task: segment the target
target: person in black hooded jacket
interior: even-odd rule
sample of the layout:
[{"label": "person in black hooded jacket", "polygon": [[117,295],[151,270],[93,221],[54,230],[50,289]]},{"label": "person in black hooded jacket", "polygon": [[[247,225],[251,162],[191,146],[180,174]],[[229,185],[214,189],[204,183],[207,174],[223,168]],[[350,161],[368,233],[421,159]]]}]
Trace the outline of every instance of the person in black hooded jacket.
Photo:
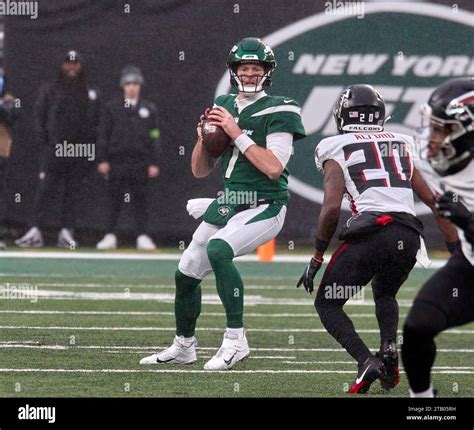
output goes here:
[{"label": "person in black hooded jacket", "polygon": [[160,170],[158,165],[160,152],[157,110],[154,104],[140,96],[144,80],[142,73],[138,67],[128,66],[123,69],[120,82],[123,92],[121,96],[113,99],[106,104],[102,113],[99,128],[97,159],[98,163],[98,171],[107,179],[111,205],[107,225],[107,231],[104,237],[97,245],[97,249],[115,249],[117,245],[117,223],[123,203],[132,203],[134,208],[137,227],[137,248],[141,250],[154,250],[156,247],[147,231],[148,210],[147,193],[146,189],[149,179],[156,178],[159,174]]},{"label": "person in black hooded jacket", "polygon": [[84,178],[94,165],[96,136],[100,110],[97,90],[88,85],[82,57],[77,51],[69,51],[64,59],[58,79],[41,87],[35,106],[34,119],[35,133],[41,156],[39,183],[34,199],[32,216],[30,220],[28,233],[14,242],[21,247],[40,247],[44,244],[41,229],[42,219],[49,196],[61,182],[65,183],[62,206],[61,229],[58,236],[58,247],[75,248],[77,244],[73,236],[73,230],[76,224],[76,203]]}]

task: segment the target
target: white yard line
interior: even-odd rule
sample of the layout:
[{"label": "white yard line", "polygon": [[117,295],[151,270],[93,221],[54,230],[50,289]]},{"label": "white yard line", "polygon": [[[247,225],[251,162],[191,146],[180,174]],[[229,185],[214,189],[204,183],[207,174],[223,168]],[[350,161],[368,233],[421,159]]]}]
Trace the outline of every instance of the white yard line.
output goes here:
[{"label": "white yard line", "polygon": [[[151,274],[149,275],[133,274],[133,276],[129,276],[125,274],[118,275],[112,274],[88,274],[86,275],[78,273],[55,273],[51,272],[45,273],[37,273],[33,272],[25,273],[0,272],[0,278],[36,278],[47,279],[51,278],[62,279],[77,279],[90,278],[105,279],[109,280],[114,279],[118,279],[121,283],[125,278],[128,282],[129,279],[140,280],[154,280],[158,276]],[[244,280],[256,282],[267,281],[276,281],[279,283],[283,283],[287,282],[292,286],[296,278],[293,276],[276,276],[264,274],[260,275],[246,275]],[[215,281],[215,277],[211,274],[206,277],[206,281],[212,282]],[[407,287],[406,291],[418,291],[421,286],[419,287]],[[50,283],[43,282],[44,286],[48,286]],[[401,291],[406,290],[402,287]],[[76,285],[80,285],[79,281]],[[137,284],[129,284],[133,286]],[[65,283],[67,286],[69,283]],[[41,283],[36,284],[40,285]]]},{"label": "white yard line", "polygon": [[0,341],[0,344],[7,344],[5,345],[12,344],[23,344],[27,345],[30,344],[34,345],[38,345],[38,342],[36,341],[29,341],[25,340],[21,341],[9,340],[11,341]]},{"label": "white yard line", "polygon": [[[140,289],[145,290],[175,290],[174,284],[155,284],[151,283],[147,284],[133,284],[120,282],[116,283],[89,283],[49,282],[34,282],[32,286],[40,288],[52,288],[83,289],[96,289],[100,291],[106,289],[113,289],[122,294],[124,289],[132,290],[136,290]],[[292,292],[296,291],[293,278],[286,281],[279,281],[277,285],[244,284],[245,291],[287,291]],[[400,290],[399,295],[405,292],[416,292],[421,289],[421,285],[418,287],[405,287]],[[201,289],[215,291],[216,288],[214,284],[202,285]],[[362,291],[372,297],[372,290],[369,285]],[[16,285],[10,281],[9,285]],[[261,279],[267,281],[266,277]],[[0,284],[0,288],[5,285]]]},{"label": "white yard line", "polygon": [[[156,254],[142,253],[122,253],[116,252],[112,253],[84,252],[73,252],[35,251],[4,251],[0,254],[0,258],[17,258],[50,259],[70,259],[93,260],[154,260],[177,261],[181,258],[181,254],[165,253]],[[307,263],[309,259],[309,255],[297,255],[281,254],[274,257],[273,261],[277,263],[281,262],[286,263]],[[253,254],[235,258],[236,261],[247,262],[258,262],[258,256]],[[444,266],[448,260],[442,259],[433,259],[430,268],[438,268]],[[331,260],[329,255],[327,261]]]},{"label": "white yard line", "polygon": [[[38,289],[32,291],[31,295],[36,300],[42,299],[65,300],[121,300],[156,301],[162,303],[174,303],[175,297],[175,293],[138,293],[127,290],[120,292],[89,292],[69,291],[47,290]],[[246,294],[244,300],[246,306],[269,305],[300,306],[309,306],[313,307],[313,296],[304,296],[300,299],[280,298],[276,298],[264,297],[260,295]],[[210,304],[221,305],[222,303],[217,294],[202,294],[202,304]],[[374,300],[349,300],[345,306],[367,306],[374,307]],[[398,300],[399,307],[411,307],[413,300],[403,299]],[[32,298],[28,295],[28,299]]]},{"label": "white yard line", "polygon": [[12,348],[12,349],[19,348],[36,349],[57,350],[65,350],[70,349],[66,346],[58,345],[29,345],[17,344],[14,343],[10,344],[0,345],[0,349],[7,348],[5,349]]},{"label": "white yard line", "polygon": [[[137,350],[150,352],[163,350],[166,346],[148,346],[144,345],[138,346],[110,345],[76,345],[72,346],[66,345],[41,345],[37,342],[31,341],[17,341],[12,340],[8,341],[0,341],[0,348],[15,347],[32,348],[34,347],[48,349],[51,347],[56,347],[52,349],[58,349],[62,348],[69,349],[87,349],[110,350]],[[251,348],[251,352],[287,352],[291,353],[300,352],[340,352],[347,353],[345,349],[341,348]],[[474,353],[474,349],[444,348],[439,348],[436,352],[447,353]],[[218,344],[214,347],[197,347],[197,351],[214,351],[218,348]],[[374,352],[378,351],[378,348],[370,348],[370,350]]]},{"label": "white yard line", "polygon": [[[160,373],[201,374],[216,373],[232,375],[233,374],[353,374],[354,370],[318,370],[314,369],[304,370],[272,370],[268,369],[252,370],[232,370],[216,371],[177,369],[68,369],[36,368],[0,368],[0,372],[7,373],[13,372],[24,373]],[[464,370],[441,370],[437,371],[432,371],[432,374],[474,374],[474,371]]]},{"label": "white yard line", "polygon": [[[274,360],[292,360],[298,358],[295,356],[259,356],[251,355],[245,359],[253,360],[257,359]],[[103,352],[107,353],[116,354],[136,354],[149,355],[150,351],[148,350],[127,351],[121,350],[104,350]],[[212,355],[199,354],[199,358],[210,358]],[[217,347],[214,348],[214,352],[217,351]],[[353,365],[356,362],[352,362]],[[293,361],[288,361],[291,363]]]},{"label": "white yard line", "polygon": [[[324,364],[338,364],[351,365],[353,366],[357,363],[354,361],[296,361],[290,360],[292,361],[286,360],[288,361],[282,361],[282,363],[287,364],[303,365]],[[439,370],[474,370],[474,366],[433,366],[432,369]]]},{"label": "white yard line", "polygon": [[[118,315],[141,316],[175,316],[174,312],[132,311],[71,311],[49,310],[0,310],[0,314],[51,315]],[[314,313],[245,313],[245,317],[280,318],[310,318],[312,317],[319,318],[315,311]],[[225,312],[206,312],[201,314],[201,317],[225,317]],[[375,318],[375,314],[371,314],[365,313],[359,314],[347,314],[352,318]],[[401,314],[400,317],[406,316],[405,314]]]},{"label": "white yard line", "polygon": [[[108,288],[139,288],[162,289],[175,289],[174,281],[170,281],[169,283],[143,283],[139,284],[135,283],[128,283],[122,282],[116,283],[84,282],[86,283],[76,282],[35,282],[34,285],[38,287],[59,288],[95,288],[99,289]],[[291,277],[283,278],[274,279],[278,285],[244,284],[245,289],[258,290],[288,290],[292,291],[295,286],[295,279]],[[402,287],[400,291],[413,292],[417,291],[421,288],[421,284],[419,287]],[[212,282],[212,284],[202,285],[202,289],[216,289]],[[259,279],[263,281],[268,281],[268,277],[262,276],[262,278],[246,277],[245,278],[254,280]],[[370,291],[372,290],[370,285],[367,285],[363,291]],[[206,278],[206,281],[214,281],[214,279],[212,278]],[[0,277],[4,277],[4,274],[0,274]],[[12,275],[13,277],[17,275]]]},{"label": "white yard line", "polygon": [[3,278],[57,278],[61,279],[70,278],[76,279],[75,278],[81,279],[86,278],[111,279],[116,279],[123,280],[124,278],[143,279],[153,279],[156,277],[152,275],[148,276],[147,275],[143,276],[139,274],[134,274],[130,276],[123,274],[119,275],[111,274],[89,274],[85,275],[80,273],[56,273],[52,272],[44,273],[38,273],[32,272],[24,273],[0,272],[0,277]]},{"label": "white yard line", "polygon": [[304,365],[311,364],[343,364],[354,365],[357,363],[354,361],[284,361],[281,363],[288,364],[300,364]]},{"label": "white yard line", "polygon": [[[162,290],[175,290],[174,284],[130,284],[121,282],[113,284],[89,283],[61,283],[39,282],[35,282],[34,286],[41,288],[73,288],[96,289],[100,290],[105,289],[113,289],[122,290],[126,288],[129,289],[139,289]],[[293,292],[295,287],[293,280],[291,280],[291,284],[283,285],[261,285],[247,284],[244,286],[245,290],[277,291],[289,291]],[[210,290],[214,290],[216,289],[215,285],[203,285],[201,289]],[[14,285],[14,283],[10,283],[10,285]]]},{"label": "white yard line", "polygon": [[467,370],[474,370],[474,367],[472,366],[433,366],[432,369],[436,369],[440,370],[445,369],[451,370],[449,369]]},{"label": "white yard line", "polygon": [[[182,253],[162,253],[156,254],[152,253],[148,253],[100,252],[94,252],[56,251],[5,251],[0,254],[0,258],[36,259],[56,259],[67,260],[71,259],[84,260],[138,260],[142,261],[147,260],[153,260],[176,261],[180,259]],[[257,258],[258,257],[254,256],[256,262]]]},{"label": "white yard line", "polygon": [[[116,326],[39,326],[17,325],[0,325],[0,329],[18,329],[41,330],[74,330],[97,331],[169,331],[173,332],[177,329],[174,327],[138,327]],[[308,333],[327,333],[327,329],[294,328],[284,328],[280,329],[264,328],[247,329],[248,332],[286,333],[299,333],[303,332]],[[452,329],[442,332],[442,334],[474,334],[474,330]],[[222,328],[214,327],[199,327],[196,332],[205,331],[215,331],[222,332]],[[377,329],[358,329],[358,333],[369,333],[378,334],[381,332]],[[399,334],[403,332],[398,329]]]},{"label": "white yard line", "polygon": [[[31,315],[118,315],[141,316],[175,316],[174,312],[169,312],[125,311],[71,311],[49,310],[0,310],[0,314],[8,314]],[[204,314],[204,313],[200,316],[225,316],[225,313],[210,313]]]},{"label": "white yard line", "polygon": [[0,372],[13,372],[28,373],[32,372],[47,373],[189,373],[193,374],[200,373],[204,374],[209,373],[236,374],[298,374],[321,373],[354,373],[353,370],[310,370],[269,370],[265,369],[257,370],[235,370],[213,371],[185,369],[157,369],[153,368],[145,369],[53,369],[49,368],[45,369],[39,368],[0,368]]}]

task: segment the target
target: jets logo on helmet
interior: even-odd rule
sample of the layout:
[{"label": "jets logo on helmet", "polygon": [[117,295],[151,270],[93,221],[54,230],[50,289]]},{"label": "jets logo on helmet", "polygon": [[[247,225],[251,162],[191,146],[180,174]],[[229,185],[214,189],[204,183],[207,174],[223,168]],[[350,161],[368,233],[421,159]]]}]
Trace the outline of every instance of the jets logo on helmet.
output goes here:
[{"label": "jets logo on helmet", "polygon": [[[434,91],[429,100],[427,109],[430,114],[431,132],[429,141],[431,149],[428,153],[428,159],[434,170],[442,176],[453,174],[464,168],[467,162],[471,159],[474,148],[474,79],[469,77],[452,78],[443,83]],[[447,135],[437,149],[436,141],[433,137],[433,127],[440,127],[447,131]]]},{"label": "jets logo on helmet", "polygon": [[[277,64],[272,49],[264,42],[260,38],[250,37],[241,40],[240,42],[233,46],[229,54],[227,65],[230,75],[230,82],[232,86],[237,88],[239,92],[251,93],[260,92],[266,87],[270,87],[272,74]],[[240,65],[253,62],[260,64],[265,70],[263,77],[257,81],[255,85],[244,85],[237,73],[237,69]]]},{"label": "jets logo on helmet", "polygon": [[334,105],[333,113],[336,123],[337,129],[339,134],[346,132],[378,132],[383,130],[385,119],[385,103],[380,93],[371,86],[359,84],[351,86],[344,90]]}]

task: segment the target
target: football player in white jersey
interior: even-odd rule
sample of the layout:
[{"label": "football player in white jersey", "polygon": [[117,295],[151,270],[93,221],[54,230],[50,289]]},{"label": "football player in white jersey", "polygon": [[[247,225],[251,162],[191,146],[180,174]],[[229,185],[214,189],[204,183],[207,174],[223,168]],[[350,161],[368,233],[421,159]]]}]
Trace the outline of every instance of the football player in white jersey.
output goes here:
[{"label": "football player in white jersey", "polygon": [[434,397],[434,391],[430,379],[430,372],[436,353],[435,337],[444,330],[474,321],[474,190],[474,77],[453,78],[440,85],[432,94],[425,109],[429,112],[430,122],[427,146],[427,156],[429,164],[421,160],[420,167],[426,180],[439,199],[437,203],[438,212],[449,219],[457,226],[461,245],[451,257],[446,265],[424,284],[417,296],[404,324],[402,354],[404,366],[410,386],[410,397]]},{"label": "football player in white jersey", "polygon": [[[435,212],[435,198],[413,164],[413,140],[410,136],[384,131],[385,105],[383,97],[370,85],[353,85],[343,92],[333,108],[339,135],[323,139],[316,147],[316,164],[324,173],[324,199],[316,231],[315,253],[297,286],[303,285],[308,292],[313,292],[313,280],[323,261],[323,256],[338,224],[342,199],[345,193],[350,202],[353,215],[346,223],[339,237],[344,242],[333,255],[322,278],[315,300],[315,306],[322,323],[331,335],[339,342],[358,363],[358,376],[348,392],[353,393],[365,393],[376,379],[380,378],[382,385],[385,389],[392,389],[399,381],[398,359],[396,341],[398,322],[398,306],[395,296],[416,262],[423,226],[415,215],[413,190]],[[348,299],[361,290],[371,280],[381,340],[380,352],[375,357],[356,332],[353,323],[342,309]],[[449,222],[438,217],[439,224],[448,242],[458,239]]]}]

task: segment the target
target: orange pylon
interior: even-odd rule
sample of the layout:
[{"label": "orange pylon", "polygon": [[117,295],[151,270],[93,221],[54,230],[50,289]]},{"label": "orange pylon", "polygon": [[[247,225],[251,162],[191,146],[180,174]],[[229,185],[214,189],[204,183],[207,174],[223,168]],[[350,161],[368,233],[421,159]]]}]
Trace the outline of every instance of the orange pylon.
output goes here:
[{"label": "orange pylon", "polygon": [[258,247],[257,250],[258,260],[261,262],[270,262],[272,261],[275,254],[275,239],[273,239],[268,242]]}]

